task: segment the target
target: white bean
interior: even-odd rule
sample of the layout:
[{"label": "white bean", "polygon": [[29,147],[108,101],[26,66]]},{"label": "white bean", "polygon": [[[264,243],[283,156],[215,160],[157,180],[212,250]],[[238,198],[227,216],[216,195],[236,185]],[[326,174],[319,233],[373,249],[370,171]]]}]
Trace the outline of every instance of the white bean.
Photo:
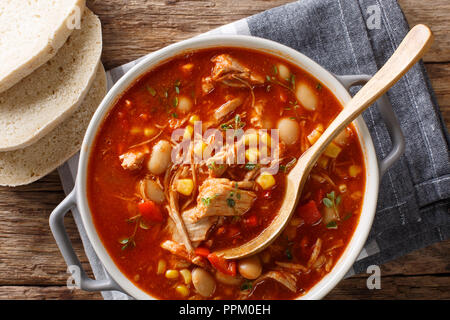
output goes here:
[{"label": "white bean", "polygon": [[281,120],[280,120],[278,124],[278,126],[280,138],[283,142],[289,145],[296,143],[299,138],[300,131],[300,127],[298,123],[294,120],[289,118],[285,118]]},{"label": "white bean", "polygon": [[308,84],[304,83],[299,83],[296,90],[296,95],[297,99],[307,110],[312,111],[316,110],[318,103],[318,99],[315,92],[313,90]]},{"label": "white bean", "polygon": [[150,172],[156,175],[162,174],[166,170],[170,163],[171,159],[171,146],[169,142],[165,140],[161,140],[156,144],[155,144],[152,151],[151,156],[148,162],[148,168]]},{"label": "white bean", "polygon": [[150,179],[145,179],[141,181],[140,186],[140,191],[141,195],[145,198],[147,198],[157,203],[161,203],[164,202],[165,198],[164,192],[157,182],[154,181]]},{"label": "white bean", "polygon": [[184,96],[180,96],[178,100],[178,105],[177,109],[182,113],[187,113],[191,110],[193,105],[192,100],[188,97]]},{"label": "white bean", "polygon": [[201,268],[195,268],[192,272],[192,282],[197,292],[204,297],[210,297],[213,295],[216,288],[216,283],[213,277],[205,270]]},{"label": "white bean", "polygon": [[258,256],[254,255],[243,259],[238,262],[238,266],[239,272],[244,278],[252,280],[257,278],[261,275],[262,271],[262,266]]},{"label": "white bean", "polygon": [[277,66],[278,72],[278,76],[279,74],[280,79],[289,81],[291,73],[290,72],[289,68],[283,64],[278,64]]}]

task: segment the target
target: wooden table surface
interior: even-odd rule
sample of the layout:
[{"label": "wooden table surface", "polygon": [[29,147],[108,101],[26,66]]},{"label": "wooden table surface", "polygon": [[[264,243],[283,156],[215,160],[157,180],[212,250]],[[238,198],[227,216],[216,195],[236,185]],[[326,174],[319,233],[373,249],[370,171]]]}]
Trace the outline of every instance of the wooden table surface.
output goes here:
[{"label": "wooden table surface", "polygon": [[[54,172],[36,183],[14,189],[0,187],[0,299],[101,299],[100,293],[90,293],[79,290],[70,291],[66,286],[67,276],[65,264],[51,234],[48,223],[49,214],[64,197],[58,175]],[[104,46],[102,61],[107,69],[117,66],[172,43],[236,20],[291,1],[287,0],[147,0],[88,0],[88,7],[96,13],[102,21]],[[335,299],[450,299],[450,240],[421,249],[382,266],[381,290],[367,290],[366,285],[367,274],[361,274],[342,281],[326,298]],[[435,43],[424,60],[448,128],[450,127],[450,2],[446,0],[425,1],[421,0],[398,0],[411,26],[420,22],[429,25],[435,34]],[[89,268],[72,218],[68,216],[66,224],[82,263]]]}]

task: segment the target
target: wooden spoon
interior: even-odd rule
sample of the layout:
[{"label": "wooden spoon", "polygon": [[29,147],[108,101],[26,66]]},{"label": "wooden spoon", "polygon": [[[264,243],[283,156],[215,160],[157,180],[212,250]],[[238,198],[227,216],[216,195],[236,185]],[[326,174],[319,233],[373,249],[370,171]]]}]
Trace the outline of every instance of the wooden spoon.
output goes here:
[{"label": "wooden spoon", "polygon": [[286,194],[279,212],[270,225],[255,238],[240,246],[215,252],[218,255],[228,259],[237,259],[252,255],[264,249],[280,235],[293,213],[300,197],[302,190],[312,168],[321,154],[331,141],[358,116],[381,96],[409,70],[424,54],[431,45],[433,38],[431,30],[426,25],[416,25],[405,37],[395,52],[386,63],[359,91],[347,104],[316,142],[298,159],[297,163],[287,176]]}]

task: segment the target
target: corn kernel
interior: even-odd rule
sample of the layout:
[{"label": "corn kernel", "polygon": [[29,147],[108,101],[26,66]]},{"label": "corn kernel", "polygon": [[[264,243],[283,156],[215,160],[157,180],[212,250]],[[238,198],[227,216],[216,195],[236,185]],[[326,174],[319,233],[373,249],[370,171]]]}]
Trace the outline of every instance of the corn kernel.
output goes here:
[{"label": "corn kernel", "polygon": [[258,158],[259,154],[259,153],[258,149],[254,148],[251,148],[246,150],[245,155],[246,159],[251,163],[257,163]]},{"label": "corn kernel", "polygon": [[341,186],[340,184],[338,188],[340,192],[341,193],[345,193],[347,190],[347,185],[345,184],[341,184]]},{"label": "corn kernel", "polygon": [[193,126],[194,124],[194,123],[200,120],[199,116],[195,115],[192,115],[189,120],[189,124],[190,122]]},{"label": "corn kernel", "polygon": [[191,139],[191,138],[193,134],[194,130],[192,126],[188,125],[185,129],[185,131],[183,137],[184,140],[188,140]]},{"label": "corn kernel", "polygon": [[336,144],[337,143],[331,142],[326,149],[325,148],[324,155],[325,155],[332,158],[337,158],[337,157],[342,150],[343,149]]},{"label": "corn kernel", "polygon": [[193,190],[194,184],[192,179],[181,179],[177,180],[176,190],[180,193],[186,196],[188,196],[191,194]]},{"label": "corn kernel", "polygon": [[361,172],[361,167],[357,165],[351,165],[349,168],[349,175],[354,178],[354,177],[358,176]]},{"label": "corn kernel", "polygon": [[317,162],[320,167],[324,169],[327,169],[329,161],[329,158],[324,156],[321,156],[318,160]]},{"label": "corn kernel", "polygon": [[181,68],[184,73],[188,73],[193,70],[194,64],[192,63],[186,63],[188,64],[184,64]]},{"label": "corn kernel", "polygon": [[260,141],[268,147],[270,147],[272,142],[271,136],[266,132],[263,132],[260,136]]},{"label": "corn kernel", "polygon": [[311,145],[312,145],[319,139],[323,132],[323,127],[320,123],[307,137],[307,138]]},{"label": "corn kernel", "polygon": [[174,269],[170,269],[165,272],[165,277],[168,279],[177,279],[179,275],[179,271]]},{"label": "corn kernel", "polygon": [[254,147],[257,147],[258,141],[258,134],[255,132],[251,132],[253,133],[246,134],[244,137],[244,142],[246,146],[248,146],[250,145]]},{"label": "corn kernel", "polygon": [[197,157],[202,158],[203,156],[204,150],[206,149],[207,145],[204,141],[197,143],[194,147],[194,152]]},{"label": "corn kernel", "polygon": [[166,269],[166,261],[161,259],[158,262],[157,270],[157,274],[159,275],[164,273]]},{"label": "corn kernel", "polygon": [[294,227],[298,227],[299,226],[303,223],[303,219],[299,218],[295,217],[297,218],[292,218],[289,224]]},{"label": "corn kernel", "polygon": [[153,136],[155,133],[155,129],[153,128],[145,128],[144,131],[144,135],[147,137]]},{"label": "corn kernel", "polygon": [[139,134],[141,132],[141,128],[137,127],[133,127],[130,129],[130,133],[133,134]]},{"label": "corn kernel", "polygon": [[261,189],[267,190],[273,187],[276,183],[275,178],[271,174],[262,172],[264,173],[260,174],[256,180],[256,182],[263,188]]},{"label": "corn kernel", "polygon": [[175,290],[176,290],[176,292],[180,294],[182,297],[186,297],[189,296],[190,292],[188,288],[184,285],[178,285]]},{"label": "corn kernel", "polygon": [[191,271],[187,269],[184,269],[180,270],[180,273],[183,279],[185,284],[189,284],[191,282],[192,278]]}]

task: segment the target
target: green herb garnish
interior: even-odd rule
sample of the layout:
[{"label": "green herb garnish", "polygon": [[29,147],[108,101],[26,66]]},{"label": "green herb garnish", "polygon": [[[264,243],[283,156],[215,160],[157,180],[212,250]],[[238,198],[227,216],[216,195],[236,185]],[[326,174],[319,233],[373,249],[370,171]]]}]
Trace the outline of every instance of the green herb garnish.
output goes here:
[{"label": "green herb garnish", "polygon": [[327,230],[328,229],[337,229],[337,223],[336,221],[332,221],[330,222],[326,225]]},{"label": "green herb garnish", "polygon": [[[339,221],[339,215],[338,206],[341,202],[341,196],[339,195],[336,197],[334,190],[333,192],[328,193],[325,198],[322,199],[322,203],[327,207],[333,209],[333,210],[335,214]],[[327,228],[332,229],[336,229],[337,225],[336,221],[330,221],[326,226]],[[334,225],[331,223],[335,223]]]},{"label": "green herb garnish", "polygon": [[246,291],[251,290],[253,286],[252,284],[253,283],[249,281],[245,281],[245,282],[241,284],[241,291]]},{"label": "green herb garnish", "polygon": [[212,198],[210,197],[206,197],[208,198],[201,198],[201,200],[203,204],[203,205],[208,206],[210,205]]},{"label": "green herb garnish", "polygon": [[153,97],[156,96],[156,91],[153,87],[147,86],[147,90]]},{"label": "green herb garnish", "polygon": [[296,78],[294,74],[291,74],[290,81],[292,88],[295,88]]},{"label": "green herb garnish", "polygon": [[232,208],[236,207],[235,206],[235,200],[231,198],[227,198],[226,201],[227,201],[227,205]]},{"label": "green herb garnish", "polygon": [[322,88],[322,84],[321,83],[317,83],[316,88],[317,90],[321,90]]},{"label": "green herb garnish", "polygon": [[276,75],[278,74],[278,69],[276,65],[273,65],[272,70],[273,74]]},{"label": "green herb garnish", "polygon": [[347,213],[342,220],[345,221],[351,218],[352,217],[352,213],[350,212],[351,213]]},{"label": "green herb garnish", "polygon": [[246,164],[245,165],[245,169],[249,171],[250,171],[256,168],[257,166],[257,164],[254,164],[248,163]]},{"label": "green herb garnish", "polygon": [[285,251],[285,253],[286,257],[290,260],[292,260],[293,257],[290,249],[288,247]]}]

